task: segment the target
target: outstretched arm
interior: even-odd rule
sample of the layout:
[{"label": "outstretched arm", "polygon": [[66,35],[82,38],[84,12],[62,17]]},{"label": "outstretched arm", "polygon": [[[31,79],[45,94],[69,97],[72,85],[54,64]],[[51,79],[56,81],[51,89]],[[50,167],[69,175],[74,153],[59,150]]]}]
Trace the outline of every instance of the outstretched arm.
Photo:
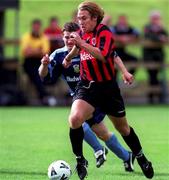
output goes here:
[{"label": "outstretched arm", "polygon": [[115,56],[114,58],[114,62],[116,63],[122,74],[122,77],[125,84],[132,84],[134,80],[134,78],[132,74],[128,72],[128,71],[122,61],[120,57],[119,56]]},{"label": "outstretched arm", "polygon": [[43,78],[46,76],[47,76],[48,72],[48,64],[50,64],[50,60],[48,54],[47,54],[44,56],[43,57],[41,60],[41,64],[38,70],[39,74],[40,77]]},{"label": "outstretched arm", "polygon": [[99,48],[97,47],[95,47],[87,43],[82,39],[81,38],[77,32],[72,32],[74,33],[71,33],[72,38],[71,38],[74,43],[77,47],[81,48],[88,52],[94,57],[99,60],[104,62],[106,61]]},{"label": "outstretched arm", "polygon": [[62,65],[66,68],[68,68],[69,67],[71,63],[71,59],[77,55],[79,51],[79,49],[74,45],[72,49],[67,55],[64,59],[62,63]]}]

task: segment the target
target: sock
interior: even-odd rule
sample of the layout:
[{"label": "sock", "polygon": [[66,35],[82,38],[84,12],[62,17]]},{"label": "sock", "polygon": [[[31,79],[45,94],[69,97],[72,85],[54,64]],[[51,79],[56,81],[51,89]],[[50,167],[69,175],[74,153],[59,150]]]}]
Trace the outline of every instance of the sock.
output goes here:
[{"label": "sock", "polygon": [[73,152],[76,156],[76,157],[80,158],[84,158],[83,155],[83,142],[84,134],[82,126],[80,128],[74,129],[70,128],[70,130],[69,134],[72,147]]},{"label": "sock", "polygon": [[84,140],[93,148],[94,152],[96,152],[103,149],[103,147],[100,143],[96,136],[91,129],[87,123],[83,123],[82,127],[83,125],[84,136]]},{"label": "sock", "polygon": [[135,133],[133,128],[131,126],[130,128],[130,134],[127,136],[122,136],[127,145],[128,145],[135,156],[137,157],[137,155],[141,154],[139,153],[143,154],[142,152],[142,148],[138,137]]},{"label": "sock", "polygon": [[140,164],[147,162],[147,160],[145,156],[142,151],[142,149],[136,156],[137,159],[139,164],[142,163]]},{"label": "sock", "polygon": [[110,150],[118,157],[124,161],[127,161],[129,158],[129,153],[119,142],[116,136],[114,135],[116,134],[112,134],[112,135],[105,143]]}]

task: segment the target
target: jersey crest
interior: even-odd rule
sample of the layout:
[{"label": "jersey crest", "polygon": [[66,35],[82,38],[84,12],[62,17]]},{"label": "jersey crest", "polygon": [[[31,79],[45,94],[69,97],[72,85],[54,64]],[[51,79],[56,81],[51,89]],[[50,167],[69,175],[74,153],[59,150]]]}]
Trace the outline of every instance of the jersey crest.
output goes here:
[{"label": "jersey crest", "polygon": [[74,64],[76,65],[73,65],[73,68],[75,73],[79,73],[80,71],[79,65],[78,64]]},{"label": "jersey crest", "polygon": [[94,38],[96,37],[92,38],[92,42],[91,42],[93,46],[96,46],[96,38]]}]

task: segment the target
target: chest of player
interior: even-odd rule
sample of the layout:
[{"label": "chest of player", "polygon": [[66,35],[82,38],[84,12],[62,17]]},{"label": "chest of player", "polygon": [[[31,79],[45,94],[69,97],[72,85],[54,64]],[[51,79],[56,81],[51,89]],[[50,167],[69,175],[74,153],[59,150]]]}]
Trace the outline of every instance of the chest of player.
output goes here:
[{"label": "chest of player", "polygon": [[[95,35],[93,34],[95,33],[91,33],[86,35],[85,35],[82,37],[84,41],[88,44],[89,44],[94,47],[98,46],[97,45],[97,39]],[[83,49],[81,49],[80,53],[80,57],[81,61],[90,60],[96,60],[92,55]]]},{"label": "chest of player", "polygon": [[134,29],[132,27],[128,26],[115,26],[114,29],[115,32],[114,33],[118,35],[132,35],[134,31]]},{"label": "chest of player", "polygon": [[68,78],[69,79],[73,77],[75,79],[72,81],[75,81],[76,77],[79,77],[80,71],[80,59],[78,58],[79,59],[74,59],[73,58],[72,63],[70,67],[65,69],[64,67],[63,71],[63,75],[67,78],[66,79]]},{"label": "chest of player", "polygon": [[159,35],[165,34],[165,30],[160,26],[151,24],[147,26],[146,25],[145,32],[148,33],[153,34],[158,36]]}]

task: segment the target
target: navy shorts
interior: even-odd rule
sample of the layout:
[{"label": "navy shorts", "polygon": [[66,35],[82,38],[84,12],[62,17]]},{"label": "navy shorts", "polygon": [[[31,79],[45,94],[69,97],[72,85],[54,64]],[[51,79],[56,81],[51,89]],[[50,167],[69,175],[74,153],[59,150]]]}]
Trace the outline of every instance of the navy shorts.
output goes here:
[{"label": "navy shorts", "polygon": [[95,124],[99,124],[102,120],[103,122],[103,120],[106,115],[105,113],[101,112],[99,108],[96,108],[93,114],[93,117],[85,122],[91,127]]},{"label": "navy shorts", "polygon": [[81,80],[78,84],[76,88],[75,93],[73,99],[73,101],[77,99],[81,99],[87,102],[92,105],[95,109],[97,108],[101,109],[99,110],[105,114],[110,115],[111,115],[115,117],[124,117],[125,115],[125,108],[123,99],[120,93],[120,90],[116,81],[116,80],[107,81],[103,82],[99,82],[89,81],[91,82]]}]

